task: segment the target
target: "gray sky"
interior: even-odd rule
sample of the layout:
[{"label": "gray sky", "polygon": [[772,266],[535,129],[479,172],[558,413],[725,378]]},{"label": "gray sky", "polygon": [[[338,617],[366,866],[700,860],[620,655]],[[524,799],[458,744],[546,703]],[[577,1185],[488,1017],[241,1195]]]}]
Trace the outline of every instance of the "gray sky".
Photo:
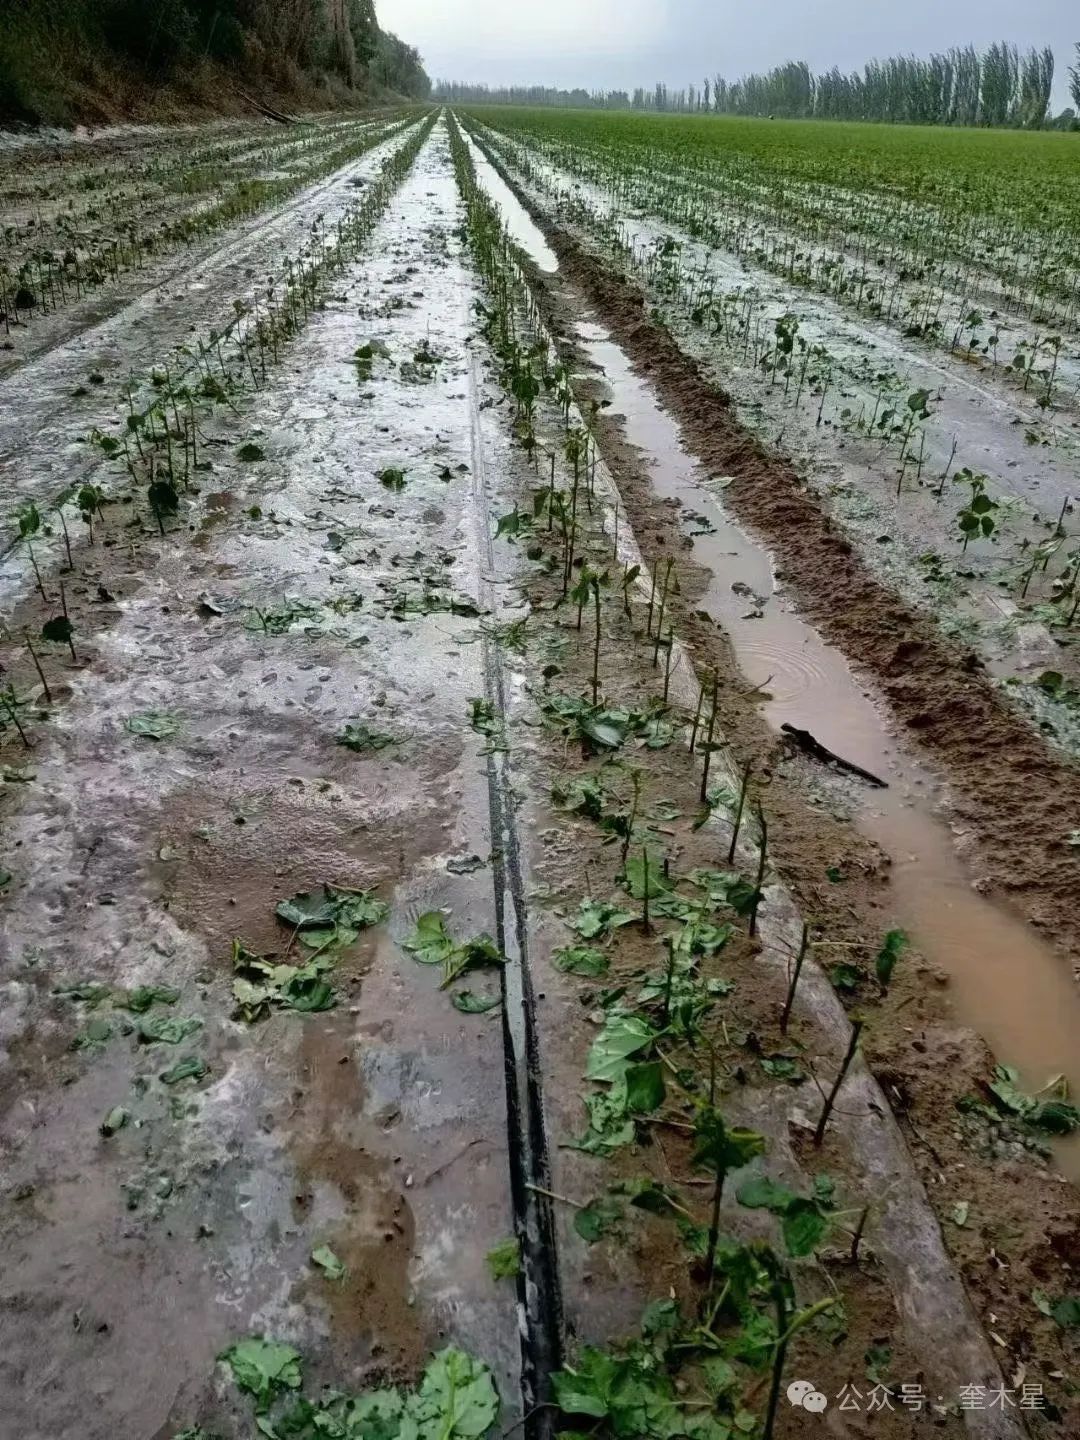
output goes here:
[{"label": "gray sky", "polygon": [[630,88],[663,80],[677,88],[719,71],[729,79],[791,59],[804,59],[815,69],[860,67],[867,59],[902,53],[922,54],[969,42],[981,48],[995,39],[1055,48],[1054,110],[1067,103],[1065,73],[1080,35],[1080,10],[1073,0],[906,0],[772,0],[758,7],[750,0],[511,0],[376,0],[380,23],[420,49],[431,77],[497,83],[544,83],[567,87]]}]

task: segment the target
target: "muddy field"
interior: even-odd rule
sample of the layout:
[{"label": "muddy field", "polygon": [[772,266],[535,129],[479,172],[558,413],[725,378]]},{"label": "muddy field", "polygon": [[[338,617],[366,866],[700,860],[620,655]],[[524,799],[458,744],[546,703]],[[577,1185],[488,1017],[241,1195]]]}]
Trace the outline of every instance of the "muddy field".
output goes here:
[{"label": "muddy field", "polygon": [[[889,313],[853,314],[821,247],[798,272],[781,244],[817,199],[794,187],[784,213],[705,165],[665,183],[632,155],[614,178],[594,137],[577,147],[496,116],[413,111],[287,127],[242,123],[0,147],[4,350],[0,352],[0,1396],[0,1435],[29,1440],[603,1436],[1072,1437],[1080,1428],[1079,956],[1080,800],[1069,584],[1076,588],[1073,314],[1060,296],[1055,374],[1004,375],[928,330],[913,353]],[[959,540],[936,476],[977,462],[1009,534]],[[882,398],[914,389],[935,393],[900,442],[875,426]],[[800,381],[776,321],[798,306],[816,369]],[[746,228],[702,227],[718,185]],[[938,317],[951,315],[960,260],[940,269]],[[844,261],[849,209],[834,195],[830,235]],[[734,271],[752,306],[722,299]]]}]

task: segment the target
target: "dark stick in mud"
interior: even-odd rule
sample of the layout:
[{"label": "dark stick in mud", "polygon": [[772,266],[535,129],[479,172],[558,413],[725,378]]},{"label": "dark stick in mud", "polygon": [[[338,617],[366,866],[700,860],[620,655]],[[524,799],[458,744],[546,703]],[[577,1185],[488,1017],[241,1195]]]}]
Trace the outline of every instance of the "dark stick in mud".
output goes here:
[{"label": "dark stick in mud", "polygon": [[730,865],[734,863],[738,839],[752,767],[752,762],[748,761],[744,766],[736,809],[733,821],[733,829],[726,862]]},{"label": "dark stick in mud", "polygon": [[649,910],[649,860],[648,847],[643,845],[643,897],[642,930],[644,934],[651,934],[651,929]]},{"label": "dark stick in mud", "polygon": [[601,641],[601,621],[600,588],[599,577],[594,577],[592,584],[595,612],[595,632],[592,675],[591,679],[592,697],[592,702],[595,707],[598,703],[598,675]]},{"label": "dark stick in mud", "polygon": [[664,1007],[664,1023],[665,1027],[670,1024],[671,1012],[671,1002],[675,969],[675,958],[674,937],[665,937],[665,944],[667,951],[667,962]]},{"label": "dark stick in mud", "polygon": [[47,603],[49,598],[45,590],[42,578],[33,551],[32,546],[28,545],[28,551],[31,564],[35,577],[37,588],[44,602]]},{"label": "dark stick in mud", "polygon": [[791,1012],[802,968],[809,946],[809,926],[803,924],[800,946],[780,1019],[780,1035],[786,1035]]},{"label": "dark stick in mud", "polygon": [[633,790],[633,798],[630,813],[621,851],[621,863],[624,869],[626,863],[640,804],[642,777],[641,770],[636,768],[631,771],[631,782]]},{"label": "dark stick in mud", "polygon": [[762,1432],[763,1440],[772,1440],[776,1417],[789,1338],[787,1296],[784,1288],[778,1281],[774,1288],[774,1296],[778,1339],[774,1352],[771,1383],[765,1419]]},{"label": "dark stick in mud", "polygon": [[53,698],[38,656],[28,635],[25,642],[41,682],[46,703],[50,705],[53,703]]},{"label": "dark stick in mud", "polygon": [[826,1128],[838,1094],[855,1055],[864,1023],[860,1018],[852,1021],[852,1034],[840,1069],[823,1107],[822,1113],[816,1128],[813,1140],[814,1148],[820,1148],[823,1141]]},{"label": "dark stick in mud", "polygon": [[703,803],[707,803],[708,780],[712,754],[714,746],[714,733],[717,710],[718,684],[718,672],[714,670],[712,680],[712,689],[711,704],[700,791],[700,798]]},{"label": "dark stick in mud", "polygon": [[656,669],[662,636],[662,632],[671,577],[674,561],[668,558],[663,584],[661,591],[659,608],[656,624],[656,636],[653,654],[653,667]]},{"label": "dark stick in mud", "polygon": [[13,690],[9,687],[10,694],[6,693],[0,697],[11,721],[15,728],[25,749],[29,750],[31,745],[19,719],[16,705],[11,697]]},{"label": "dark stick in mud", "polygon": [[[58,507],[57,512],[60,519],[67,558],[69,571],[74,569],[70,544],[70,540],[65,518],[62,507]],[[91,529],[91,543],[93,538]]]},{"label": "dark stick in mud", "polygon": [[67,608],[65,587],[62,579],[60,582],[60,594],[61,606],[63,617],[68,623],[66,637],[73,663],[78,663],[77,656],[73,642],[73,633]]},{"label": "dark stick in mud", "polygon": [[762,888],[766,866],[768,833],[766,820],[759,808],[759,851],[758,866],[755,884],[754,896],[749,918],[749,936],[754,937],[757,931],[757,918],[762,896]]},{"label": "dark stick in mud", "polygon": [[699,694],[691,732],[689,747],[689,754],[692,756],[695,752],[696,739],[699,728],[705,693],[704,685],[699,686]]},{"label": "dark stick in mud", "polygon": [[647,614],[647,635],[651,637],[652,631],[652,619],[656,593],[657,584],[658,566],[654,566],[652,571],[650,595]]},{"label": "dark stick in mud", "polygon": [[856,1268],[859,1264],[859,1250],[866,1223],[869,1215],[870,1206],[866,1205],[862,1209],[853,1237],[850,1255],[851,1262]]}]

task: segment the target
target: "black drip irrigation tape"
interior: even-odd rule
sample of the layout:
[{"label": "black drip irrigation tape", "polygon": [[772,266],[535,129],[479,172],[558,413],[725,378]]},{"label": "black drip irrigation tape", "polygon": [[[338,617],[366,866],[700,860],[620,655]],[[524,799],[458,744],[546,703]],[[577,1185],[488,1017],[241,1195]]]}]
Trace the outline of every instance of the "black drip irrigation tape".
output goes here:
[{"label": "black drip irrigation tape", "polygon": [[[547,1440],[554,1432],[557,1410],[552,1405],[551,1375],[562,1365],[563,1313],[554,1216],[549,1194],[551,1182],[534,993],[528,955],[527,908],[507,751],[492,746],[487,758],[497,944],[510,962],[502,967],[503,1035],[511,1190],[516,1235],[519,1239],[522,1263],[518,1279],[518,1302],[522,1312],[521,1351],[522,1432],[526,1440]],[[480,430],[474,357],[470,380],[473,476],[484,576],[494,574],[495,560],[490,528],[485,522],[490,507]],[[490,631],[483,640],[484,695],[505,731],[506,715],[503,663],[497,638]],[[483,608],[497,609],[498,601],[493,584],[481,579]]]}]

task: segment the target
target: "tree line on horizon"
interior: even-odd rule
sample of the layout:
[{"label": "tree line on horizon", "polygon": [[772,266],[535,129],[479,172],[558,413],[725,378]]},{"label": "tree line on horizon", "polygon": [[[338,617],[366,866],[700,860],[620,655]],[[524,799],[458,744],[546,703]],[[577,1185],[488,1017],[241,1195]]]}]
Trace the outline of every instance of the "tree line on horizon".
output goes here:
[{"label": "tree line on horizon", "polygon": [[[702,85],[675,90],[662,83],[632,90],[561,89],[541,86],[501,87],[438,81],[433,97],[446,102],[539,105],[680,113],[702,113],[873,121],[935,125],[1040,128],[1050,123],[1050,100],[1055,70],[1054,52],[1048,47],[1021,52],[1015,44],[994,43],[981,53],[971,45],[924,57],[901,56],[869,61],[861,71],[843,72],[837,67],[816,75],[805,62],[789,62],[730,82],[720,74],[705,78]],[[1080,42],[1075,65],[1069,69],[1071,97],[1080,112]],[[1075,123],[1075,112],[1066,111],[1054,123]]]}]

